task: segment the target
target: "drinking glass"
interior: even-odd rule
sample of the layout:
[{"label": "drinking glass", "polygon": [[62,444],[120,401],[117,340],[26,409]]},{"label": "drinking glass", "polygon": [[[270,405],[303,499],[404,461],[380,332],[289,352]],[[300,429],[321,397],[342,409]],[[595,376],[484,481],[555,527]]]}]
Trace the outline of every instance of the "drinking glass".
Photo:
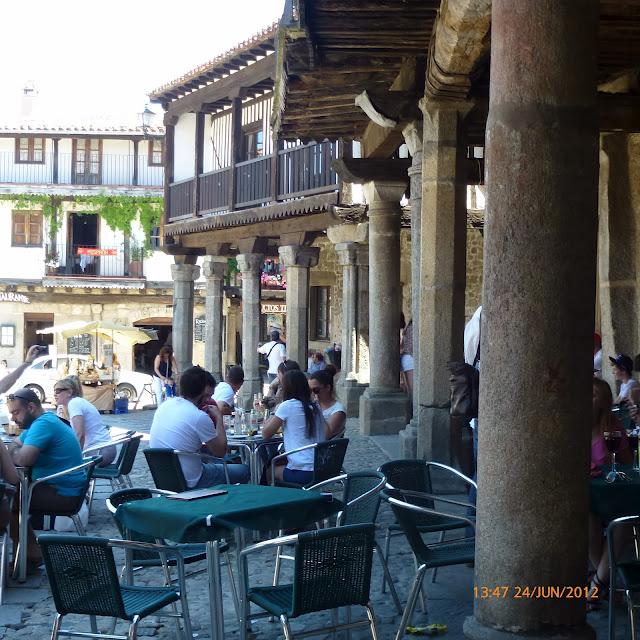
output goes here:
[{"label": "drinking glass", "polygon": [[610,431],[607,431],[602,434],[608,451],[612,454],[612,464],[611,469],[605,478],[607,482],[613,482],[616,480],[618,473],[616,469],[616,453],[620,445],[622,434],[620,430],[614,430]]},{"label": "drinking glass", "polygon": [[637,427],[628,433],[629,445],[631,450],[633,454],[633,473],[640,473],[640,467],[638,457],[639,439],[640,433]]}]

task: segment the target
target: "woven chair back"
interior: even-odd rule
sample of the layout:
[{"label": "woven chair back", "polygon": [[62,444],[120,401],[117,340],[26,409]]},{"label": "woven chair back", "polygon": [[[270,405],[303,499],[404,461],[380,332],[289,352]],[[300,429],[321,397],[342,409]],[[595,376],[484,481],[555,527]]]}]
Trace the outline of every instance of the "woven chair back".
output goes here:
[{"label": "woven chair back", "polygon": [[[342,499],[345,504],[340,521],[340,525],[365,524],[373,524],[376,520],[380,503],[380,492],[373,490],[383,482],[385,477],[381,472],[373,471],[369,472],[363,472],[349,473],[344,482],[344,489]],[[372,493],[363,498],[357,499],[371,491]]]},{"label": "woven chair back", "polygon": [[179,458],[172,449],[158,448],[146,448],[144,453],[157,490],[158,489],[176,492],[182,492],[188,490],[187,483],[183,473]]},{"label": "woven chair back", "polygon": [[[424,460],[401,459],[387,462],[380,466],[379,470],[384,474],[387,479],[387,483],[392,487],[396,489],[426,493],[433,493],[429,469]],[[423,504],[428,508],[433,509],[434,505],[433,501]]]},{"label": "woven chair back", "polygon": [[314,472],[312,484],[316,484],[323,481],[340,475],[349,441],[346,437],[318,443],[314,450]]},{"label": "woven chair back", "polygon": [[131,473],[140,444],[143,435],[138,435],[131,438],[122,445],[121,451],[117,465],[119,475],[127,475]]}]

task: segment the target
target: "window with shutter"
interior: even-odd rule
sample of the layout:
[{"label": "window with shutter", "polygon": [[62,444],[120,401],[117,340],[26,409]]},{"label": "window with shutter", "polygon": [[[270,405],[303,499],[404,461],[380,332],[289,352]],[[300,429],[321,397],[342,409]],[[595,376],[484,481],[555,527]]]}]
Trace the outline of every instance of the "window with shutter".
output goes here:
[{"label": "window with shutter", "polygon": [[43,235],[43,219],[42,212],[38,211],[12,211],[12,246],[23,247],[41,247]]},{"label": "window with shutter", "polygon": [[15,139],[15,163],[43,164],[45,161],[45,139],[41,137],[20,137]]},{"label": "window with shutter", "polygon": [[162,139],[151,139],[148,144],[148,166],[163,166],[163,149],[164,145]]}]

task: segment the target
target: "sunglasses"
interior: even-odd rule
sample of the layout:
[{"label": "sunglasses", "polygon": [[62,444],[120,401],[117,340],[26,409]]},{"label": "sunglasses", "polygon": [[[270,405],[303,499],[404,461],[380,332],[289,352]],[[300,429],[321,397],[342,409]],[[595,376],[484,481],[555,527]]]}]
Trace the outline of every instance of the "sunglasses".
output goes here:
[{"label": "sunglasses", "polygon": [[65,387],[63,388],[55,388],[54,390],[54,394],[57,393],[64,391],[70,391],[70,389]]}]

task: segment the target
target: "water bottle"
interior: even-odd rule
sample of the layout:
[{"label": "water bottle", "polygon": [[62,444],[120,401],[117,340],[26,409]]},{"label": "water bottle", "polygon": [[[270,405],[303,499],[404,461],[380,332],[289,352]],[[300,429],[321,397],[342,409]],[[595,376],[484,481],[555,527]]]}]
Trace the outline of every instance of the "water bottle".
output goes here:
[{"label": "water bottle", "polygon": [[242,429],[243,419],[243,410],[238,407],[235,412],[234,423],[234,428],[235,434],[241,435],[243,433]]},{"label": "water bottle", "polygon": [[250,413],[249,426],[249,435],[256,435],[258,431],[258,427],[259,417],[258,411],[254,408],[252,408]]}]

